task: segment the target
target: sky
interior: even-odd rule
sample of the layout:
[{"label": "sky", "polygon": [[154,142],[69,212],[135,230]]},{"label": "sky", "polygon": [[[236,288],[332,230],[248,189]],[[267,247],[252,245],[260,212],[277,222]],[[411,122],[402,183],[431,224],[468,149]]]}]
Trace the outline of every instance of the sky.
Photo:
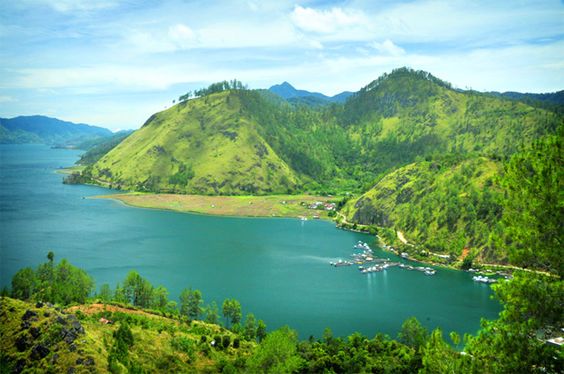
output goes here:
[{"label": "sky", "polygon": [[427,71],[459,88],[487,91],[552,92],[564,89],[564,1],[511,1],[429,0],[415,1],[361,0],[339,1],[234,0],[230,1],[148,0],[19,0],[0,2],[0,117],[38,114],[120,130],[139,128],[151,114],[171,106],[174,99],[188,91],[222,80],[239,79],[252,88],[265,88],[286,81],[298,88],[333,95],[346,90],[357,91],[384,73],[403,66]]}]

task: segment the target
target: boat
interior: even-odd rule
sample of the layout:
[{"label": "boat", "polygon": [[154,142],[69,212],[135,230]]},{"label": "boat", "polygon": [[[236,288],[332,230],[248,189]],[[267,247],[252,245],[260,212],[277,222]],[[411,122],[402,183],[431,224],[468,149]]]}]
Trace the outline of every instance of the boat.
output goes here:
[{"label": "boat", "polygon": [[370,250],[370,248],[367,243],[360,241],[353,247],[356,249]]},{"label": "boat", "polygon": [[428,270],[425,270],[424,274],[430,276],[432,276],[436,274],[436,271],[432,269]]},{"label": "boat", "polygon": [[353,262],[347,261],[339,260],[336,262],[330,262],[330,265],[337,267],[345,266],[349,266],[353,265]]},{"label": "boat", "polygon": [[486,277],[488,276],[484,276],[476,275],[478,276],[473,276],[472,278],[475,282],[484,283],[493,283],[497,282],[497,280],[492,278]]}]

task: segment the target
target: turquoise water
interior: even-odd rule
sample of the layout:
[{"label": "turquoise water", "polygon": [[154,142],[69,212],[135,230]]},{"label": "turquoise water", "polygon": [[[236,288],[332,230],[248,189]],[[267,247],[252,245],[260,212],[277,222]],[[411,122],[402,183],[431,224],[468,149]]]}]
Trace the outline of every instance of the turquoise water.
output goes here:
[{"label": "turquoise water", "polygon": [[[333,268],[328,262],[349,256],[357,240],[367,241],[374,248],[374,240],[370,236],[338,230],[331,222],[285,219],[228,218],[132,208],[112,200],[83,198],[113,192],[98,187],[62,185],[62,175],[55,173],[56,168],[72,165],[81,152],[71,150],[51,149],[41,145],[0,145],[0,286],[9,285],[12,276],[20,267],[33,266],[45,261],[47,252],[52,249],[58,259],[66,258],[92,275],[98,285],[109,283],[113,286],[124,278],[129,270],[135,269],[155,285],[164,285],[170,292],[170,298],[177,299],[181,289],[187,287],[201,289],[206,303],[215,300],[220,306],[223,299],[232,297],[241,301],[244,313],[252,312],[272,329],[287,324],[298,330],[302,338],[321,335],[325,327],[330,327],[337,336],[359,331],[371,337],[380,332],[395,336],[403,321],[414,315],[428,328],[441,327],[445,332],[474,333],[479,327],[480,317],[497,318],[499,304],[489,297],[492,293],[488,285],[474,283],[469,273],[440,269],[434,277],[394,268],[378,273],[362,274],[354,267]],[[377,250],[378,255],[395,259],[392,254]]]}]

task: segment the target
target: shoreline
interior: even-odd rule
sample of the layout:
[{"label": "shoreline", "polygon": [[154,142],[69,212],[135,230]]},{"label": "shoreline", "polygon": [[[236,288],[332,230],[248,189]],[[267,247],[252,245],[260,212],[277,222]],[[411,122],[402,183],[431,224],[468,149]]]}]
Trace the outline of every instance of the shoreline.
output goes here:
[{"label": "shoreline", "polygon": [[[252,196],[223,196],[189,195],[143,193],[133,192],[127,192],[108,195],[100,195],[87,197],[94,199],[111,199],[129,207],[191,214],[237,218],[278,218],[299,219],[306,216],[308,221],[313,219],[335,223],[335,228],[358,233],[371,234],[364,226],[354,229],[341,224],[337,218],[342,217],[347,224],[345,217],[338,211],[335,217],[330,217],[327,210],[309,209],[306,202],[318,201],[327,202],[332,197],[307,195],[274,195]],[[292,204],[282,204],[282,201],[290,201],[294,203],[294,209],[296,200],[306,203],[306,205],[299,205],[299,209],[275,213],[271,211],[259,213],[253,208],[249,213],[249,210],[215,210],[216,206],[201,207],[185,206],[175,206],[155,203],[155,199],[161,197],[171,197],[178,200],[188,200],[193,199],[213,201],[234,201],[238,200],[247,202],[251,205],[258,201],[270,201],[269,210],[283,205],[292,207]],[[474,268],[478,267],[482,273],[502,272],[509,273],[516,271],[526,271],[543,274],[551,274],[544,271],[520,268],[514,265],[504,264],[474,263]],[[424,260],[408,256],[407,260],[439,268],[469,272],[454,265]],[[379,247],[384,251],[399,256],[401,249],[393,247],[393,243],[388,244],[381,235],[374,235]],[[401,239],[396,231],[400,246],[415,248],[414,244],[407,242],[402,232]],[[131,201],[136,198],[140,201]],[[407,243],[403,243],[402,239],[402,237]],[[178,201],[171,201],[177,204]],[[394,248],[394,251],[389,248]]]},{"label": "shoreline", "polygon": [[276,195],[254,196],[220,196],[135,193],[116,193],[118,194],[90,196],[91,199],[109,199],[117,201],[129,207],[168,211],[174,212],[214,216],[248,218],[286,218],[299,219],[305,216],[307,220],[316,220],[331,221],[327,210],[312,209],[308,208],[308,203],[315,201],[327,202],[330,198],[326,197],[307,195]]}]

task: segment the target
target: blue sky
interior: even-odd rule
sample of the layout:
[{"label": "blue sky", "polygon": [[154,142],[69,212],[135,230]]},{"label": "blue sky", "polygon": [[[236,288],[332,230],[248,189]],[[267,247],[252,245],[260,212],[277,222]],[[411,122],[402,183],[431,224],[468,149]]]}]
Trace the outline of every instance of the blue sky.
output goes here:
[{"label": "blue sky", "polygon": [[402,66],[426,70],[457,87],[491,91],[551,92],[564,89],[564,6],[562,1],[374,1],[274,1],[244,0],[240,1],[132,0],[20,0],[0,2],[0,117],[41,114],[72,121],[100,125],[114,130],[140,127],[150,115],[171,105],[173,100],[187,91],[220,80],[237,78],[253,88],[265,88],[286,80],[299,88],[332,95],[345,90],[356,91],[383,73]]}]

